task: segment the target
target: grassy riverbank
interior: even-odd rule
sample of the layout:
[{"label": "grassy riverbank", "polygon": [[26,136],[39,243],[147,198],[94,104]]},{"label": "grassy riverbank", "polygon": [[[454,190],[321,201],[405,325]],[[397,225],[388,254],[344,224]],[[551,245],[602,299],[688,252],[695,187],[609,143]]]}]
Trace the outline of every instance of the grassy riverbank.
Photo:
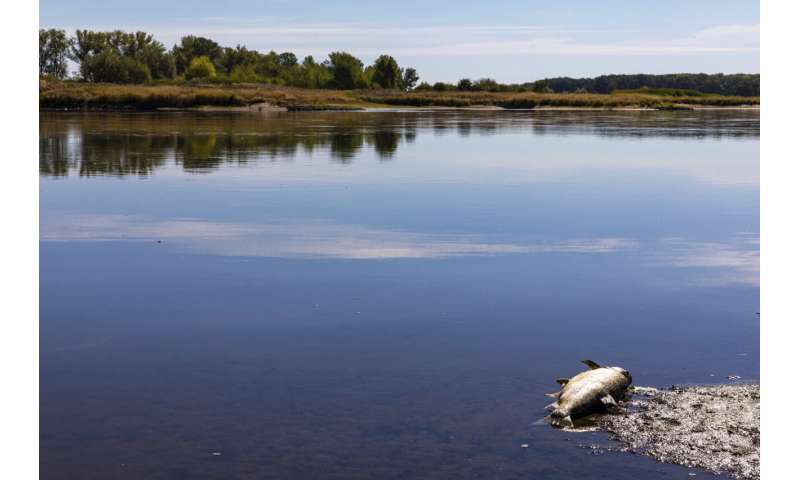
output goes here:
[{"label": "grassy riverbank", "polygon": [[665,95],[654,92],[632,91],[608,94],[573,93],[567,94],[523,92],[515,93],[486,92],[369,90],[334,90],[308,89],[251,84],[215,85],[125,85],[90,83],[40,81],[39,108],[69,109],[150,110],[162,108],[229,107],[271,106],[293,110],[349,109],[391,107],[497,107],[510,109],[552,107],[579,108],[645,108],[676,109],[701,107],[759,106],[759,98],[712,95]]}]

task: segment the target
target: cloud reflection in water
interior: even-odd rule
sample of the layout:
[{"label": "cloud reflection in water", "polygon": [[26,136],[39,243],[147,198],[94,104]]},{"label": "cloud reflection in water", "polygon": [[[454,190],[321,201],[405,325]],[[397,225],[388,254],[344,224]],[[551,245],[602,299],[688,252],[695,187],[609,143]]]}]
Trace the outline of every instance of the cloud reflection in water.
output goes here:
[{"label": "cloud reflection in water", "polygon": [[492,241],[481,235],[437,234],[390,230],[353,225],[343,225],[322,221],[304,222],[247,223],[221,222],[184,218],[165,220],[150,220],[140,217],[116,215],[67,214],[42,218],[40,229],[40,240],[47,242],[66,242],[151,241],[164,240],[193,252],[230,256],[252,256],[286,258],[392,259],[413,258],[439,258],[460,256],[532,253],[608,253],[637,247],[638,241],[626,238],[587,238],[522,244]]}]

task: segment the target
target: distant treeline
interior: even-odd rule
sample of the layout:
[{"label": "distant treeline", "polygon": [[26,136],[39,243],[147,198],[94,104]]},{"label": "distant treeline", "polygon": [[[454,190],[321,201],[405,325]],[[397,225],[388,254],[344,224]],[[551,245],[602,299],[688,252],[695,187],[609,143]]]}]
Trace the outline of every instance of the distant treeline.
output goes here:
[{"label": "distant treeline", "polygon": [[694,74],[684,73],[656,75],[649,74],[617,75],[605,75],[593,78],[577,78],[563,77],[551,78],[520,84],[501,84],[490,78],[483,78],[476,80],[465,78],[456,83],[437,82],[432,85],[422,82],[416,90],[449,91],[508,92],[570,93],[589,93],[608,94],[619,91],[637,91],[641,93],[650,92],[657,95],[684,96],[695,94],[713,94],[731,96],[760,96],[760,74]]},{"label": "distant treeline", "polygon": [[710,94],[745,96],[760,96],[760,74],[695,74],[683,73],[656,75],[644,74],[622,75],[605,75],[593,78],[577,78],[563,77],[543,79],[523,86],[534,91],[562,93],[577,93],[581,92],[600,93],[611,93],[618,90],[669,89],[700,92]]},{"label": "distant treeline", "polygon": [[240,45],[233,47],[223,47],[211,39],[195,36],[185,36],[169,50],[151,35],[141,31],[133,33],[117,30],[108,32],[77,30],[74,36],[68,36],[64,30],[52,29],[40,29],[39,36],[40,43],[39,76],[61,79],[68,78],[68,59],[78,64],[78,78],[83,81],[134,84],[157,81],[194,80],[237,83],[262,83],[310,88],[354,89],[371,88],[412,89],[420,78],[414,68],[400,68],[394,58],[388,55],[380,55],[372,65],[366,66],[357,58],[346,52],[331,52],[323,62],[318,62],[310,55],[301,61],[291,52],[278,53],[273,51],[264,54]]}]

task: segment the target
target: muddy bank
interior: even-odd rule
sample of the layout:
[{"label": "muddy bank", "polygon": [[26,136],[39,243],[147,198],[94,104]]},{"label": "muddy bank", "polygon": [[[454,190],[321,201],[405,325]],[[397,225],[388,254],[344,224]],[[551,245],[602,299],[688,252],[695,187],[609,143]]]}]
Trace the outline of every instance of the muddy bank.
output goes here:
[{"label": "muddy bank", "polygon": [[637,389],[625,412],[618,415],[605,415],[599,423],[611,433],[612,438],[623,443],[625,450],[650,456],[660,461],[705,469],[718,473],[726,473],[740,479],[758,479],[760,456],[760,387],[756,385],[736,385],[673,387],[669,390]]}]

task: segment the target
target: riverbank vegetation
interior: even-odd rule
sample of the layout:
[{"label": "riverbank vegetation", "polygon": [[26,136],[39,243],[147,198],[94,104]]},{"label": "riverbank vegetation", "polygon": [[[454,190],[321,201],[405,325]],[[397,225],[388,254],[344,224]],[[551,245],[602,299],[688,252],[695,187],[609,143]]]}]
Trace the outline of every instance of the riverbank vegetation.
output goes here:
[{"label": "riverbank vegetation", "polygon": [[495,107],[513,109],[523,109],[549,107],[570,108],[639,108],[672,109],[680,108],[754,106],[759,104],[759,97],[743,97],[712,95],[667,95],[645,91],[617,92],[611,94],[514,92],[480,92],[462,91],[442,92],[421,90],[405,91],[382,89],[339,90],[327,89],[311,89],[260,84],[244,84],[226,85],[210,83],[169,84],[161,85],[125,85],[71,81],[41,80],[39,101],[40,108],[54,109],[145,110],[168,108],[273,106],[294,110],[310,110],[394,107]]},{"label": "riverbank vegetation", "polygon": [[[355,108],[368,106],[537,108],[546,107],[618,108],[623,107],[678,109],[694,106],[725,106],[758,105],[760,75],[736,74],[606,75],[594,78],[554,78],[519,84],[502,84],[490,78],[462,79],[456,83],[419,83],[419,75],[413,67],[401,67],[391,55],[379,55],[370,66],[348,52],[336,51],[319,63],[310,55],[301,60],[292,52],[259,52],[242,46],[224,47],[211,39],[190,35],[183,38],[169,50],[151,35],[143,32],[77,30],[73,36],[56,29],[40,29],[40,108],[134,109],[185,108],[204,106],[237,107],[266,103],[289,109]],[[78,69],[70,75],[69,61]]]},{"label": "riverbank vegetation", "polygon": [[414,87],[419,77],[414,67],[401,68],[393,57],[381,54],[371,65],[365,65],[361,60],[346,52],[331,52],[323,62],[318,62],[310,55],[301,60],[292,52],[278,53],[274,51],[263,53],[241,46],[225,47],[210,39],[196,36],[185,36],[169,50],[151,35],[144,32],[131,33],[118,30],[107,32],[77,30],[74,36],[69,36],[62,30],[43,28],[40,32],[40,76],[61,81],[68,78],[68,59],[78,67],[73,79],[93,83],[143,84],[154,83],[181,83],[189,81],[213,82],[221,84],[252,83],[309,88],[344,89],[359,89],[374,88],[407,90]]}]

